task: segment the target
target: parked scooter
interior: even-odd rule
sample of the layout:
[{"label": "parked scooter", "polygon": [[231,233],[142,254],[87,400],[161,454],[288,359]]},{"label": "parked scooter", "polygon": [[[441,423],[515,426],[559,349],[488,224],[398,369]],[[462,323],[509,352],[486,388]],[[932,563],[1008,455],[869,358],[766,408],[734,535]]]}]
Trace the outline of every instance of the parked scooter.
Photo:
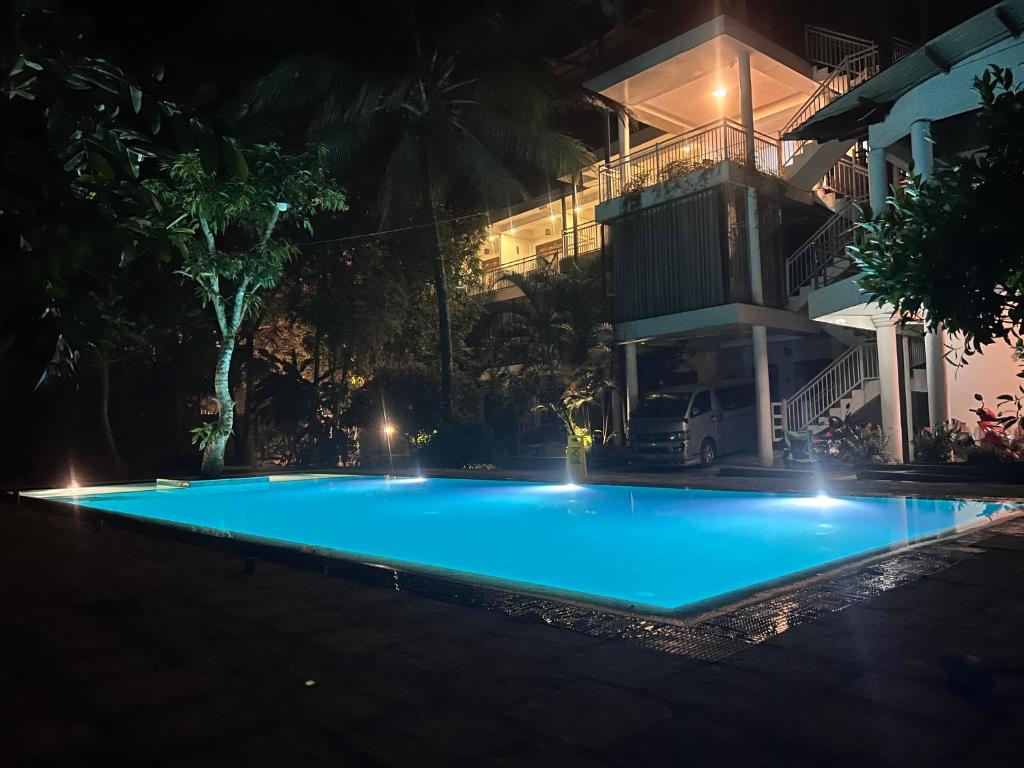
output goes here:
[{"label": "parked scooter", "polygon": [[848,410],[845,419],[834,416],[829,418],[827,427],[813,437],[814,447],[819,456],[827,460],[840,462],[849,459],[852,452],[853,444],[857,439],[856,431],[850,422],[850,414]]},{"label": "parked scooter", "polygon": [[979,437],[976,441],[977,444],[990,446],[1009,459],[1021,460],[1021,452],[1015,448],[1013,436],[1006,427],[1007,419],[1001,416],[991,408],[986,406],[979,394],[974,396],[981,404],[976,408],[970,410],[978,416],[978,425]]}]

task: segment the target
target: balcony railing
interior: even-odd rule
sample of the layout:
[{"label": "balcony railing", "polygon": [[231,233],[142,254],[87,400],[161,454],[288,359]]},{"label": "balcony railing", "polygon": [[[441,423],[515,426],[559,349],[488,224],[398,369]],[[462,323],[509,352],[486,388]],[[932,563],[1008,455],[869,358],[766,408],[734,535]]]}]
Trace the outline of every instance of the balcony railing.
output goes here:
[{"label": "balcony railing", "polygon": [[[472,292],[479,294],[488,293],[511,285],[502,281],[503,276],[511,274],[526,275],[537,270],[544,269],[561,270],[568,259],[576,257],[585,258],[601,250],[602,242],[602,226],[596,223],[591,223],[563,232],[560,250],[531,256],[491,267],[483,272],[480,286]],[[577,241],[579,246],[577,251],[576,245]]]},{"label": "balcony railing", "polygon": [[860,53],[873,46],[873,41],[841,33],[808,24],[805,28],[805,48],[808,61],[813,63],[832,68],[837,67],[846,57]]},{"label": "balcony railing", "polygon": [[587,255],[600,250],[602,239],[602,226],[593,222],[574,229],[565,230],[562,237],[562,249],[561,253],[563,258],[568,258]]},{"label": "balcony railing", "polygon": [[879,70],[878,47],[873,45],[868,48],[845,57],[818,87],[780,131],[782,142],[782,162],[787,165],[808,141],[784,139],[786,135],[808,120],[815,114],[834,100],[875,75]]},{"label": "balcony railing", "polygon": [[[695,171],[714,166],[726,160],[748,164],[745,130],[739,123],[725,119],[709,124],[666,142],[660,142],[649,148],[629,155],[615,162],[602,166],[600,176],[600,193],[602,202],[677,178],[683,177]],[[753,165],[761,172],[779,176],[781,166],[778,141],[769,136],[755,131]]]},{"label": "balcony railing", "polygon": [[821,183],[823,188],[848,198],[866,198],[869,193],[869,178],[867,168],[856,162],[848,156],[844,156],[827,172]]}]

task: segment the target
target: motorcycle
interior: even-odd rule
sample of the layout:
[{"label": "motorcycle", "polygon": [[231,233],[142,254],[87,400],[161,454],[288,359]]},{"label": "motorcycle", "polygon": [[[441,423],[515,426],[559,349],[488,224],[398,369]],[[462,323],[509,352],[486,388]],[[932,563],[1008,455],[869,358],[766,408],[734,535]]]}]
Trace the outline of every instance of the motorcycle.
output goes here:
[{"label": "motorcycle", "polygon": [[1008,419],[1003,417],[991,408],[986,406],[980,396],[975,395],[976,399],[981,403],[978,407],[970,410],[978,417],[978,428],[979,436],[975,444],[990,446],[1008,459],[1021,460],[1021,453],[1015,446],[1015,439],[1006,426]]},{"label": "motorcycle", "polygon": [[826,428],[814,435],[813,440],[813,446],[816,453],[821,457],[827,460],[841,462],[848,460],[853,452],[853,445],[858,438],[856,431],[850,421],[850,415],[848,412],[845,418],[834,416],[830,417]]}]

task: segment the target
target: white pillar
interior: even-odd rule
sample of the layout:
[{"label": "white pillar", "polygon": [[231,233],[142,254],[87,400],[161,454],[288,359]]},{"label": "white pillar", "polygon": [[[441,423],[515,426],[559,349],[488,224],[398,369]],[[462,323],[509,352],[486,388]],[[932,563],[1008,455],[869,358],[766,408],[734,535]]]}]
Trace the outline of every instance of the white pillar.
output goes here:
[{"label": "white pillar", "polygon": [[[948,384],[947,380],[948,368],[945,356],[947,348],[944,329],[939,324],[934,331],[928,331],[927,323],[924,337],[928,394],[929,422],[933,426],[949,420]],[[911,124],[911,147],[915,173],[925,180],[930,178],[933,170],[934,144],[931,135],[931,120],[918,120]]]},{"label": "white pillar", "polygon": [[905,408],[904,417],[905,433],[907,437],[907,459],[912,462],[915,460],[913,420],[912,375],[910,352],[910,340],[908,336],[902,335],[902,348],[903,364],[902,368],[903,382],[903,401]]},{"label": "white pillar", "polygon": [[933,333],[926,330],[924,338],[929,422],[933,426],[949,420],[950,416],[948,393],[948,364],[945,358],[946,350],[946,342],[945,333],[940,324]]},{"label": "white pillar", "polygon": [[931,120],[923,119],[911,123],[911,149],[915,173],[926,181],[932,176],[934,154],[931,133]]},{"label": "white pillar", "polygon": [[759,215],[757,191],[754,187],[747,187],[747,215],[748,267],[750,283],[750,299],[752,303],[760,305],[764,302],[762,271],[759,232]]},{"label": "white pillar", "polygon": [[626,388],[626,413],[628,419],[637,406],[639,401],[639,394],[637,364],[637,342],[624,344]]},{"label": "white pillar", "polygon": [[756,165],[755,160],[755,142],[750,59],[750,52],[745,48],[739,50],[737,54],[739,81],[739,89],[741,113],[741,121],[745,136],[745,154],[747,162],[752,166]]},{"label": "white pillar", "polygon": [[767,330],[765,326],[752,326],[752,345],[755,380],[757,439],[759,462],[762,467],[771,467],[774,463],[773,434],[769,374],[767,338]]},{"label": "white pillar", "polygon": [[876,330],[880,392],[882,429],[889,438],[889,455],[892,460],[898,462],[902,460],[902,446],[901,442],[903,426],[901,415],[899,383],[899,371],[896,328],[891,315],[884,313],[872,315],[871,320]]},{"label": "white pillar", "polygon": [[629,117],[624,107],[618,111],[618,139],[620,178],[620,184],[625,184],[629,178],[628,165],[627,160],[631,150],[631,143]]},{"label": "white pillar", "polygon": [[889,184],[886,161],[885,148],[871,146],[868,152],[869,198],[869,204],[873,215],[877,215],[884,209],[889,192]]}]

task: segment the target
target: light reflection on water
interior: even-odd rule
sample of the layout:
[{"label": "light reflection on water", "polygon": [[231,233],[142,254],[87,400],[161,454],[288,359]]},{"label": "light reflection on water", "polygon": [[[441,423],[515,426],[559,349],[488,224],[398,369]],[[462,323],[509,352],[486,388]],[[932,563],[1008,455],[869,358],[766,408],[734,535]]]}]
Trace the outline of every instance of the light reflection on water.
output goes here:
[{"label": "light reflection on water", "polygon": [[809,496],[644,487],[530,483],[501,481],[352,476],[276,483],[248,483],[100,495],[70,493],[63,500],[114,512],[355,553],[381,560],[418,564],[662,608],[675,608],[858,554],[971,525],[1006,508],[1000,503],[925,499]]}]

